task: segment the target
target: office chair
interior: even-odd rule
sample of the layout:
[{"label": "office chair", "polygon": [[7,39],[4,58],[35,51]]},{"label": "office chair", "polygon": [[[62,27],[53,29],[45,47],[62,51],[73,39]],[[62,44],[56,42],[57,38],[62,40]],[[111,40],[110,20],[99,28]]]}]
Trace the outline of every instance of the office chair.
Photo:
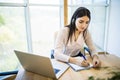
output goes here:
[{"label": "office chair", "polygon": [[18,72],[18,70],[13,71],[3,72],[2,73],[1,71],[0,76],[10,75],[13,74],[17,74]]},{"label": "office chair", "polygon": [[0,72],[0,80],[13,80],[14,77],[15,79],[15,77],[18,72],[18,70],[14,70],[16,71],[10,71],[4,72]]}]

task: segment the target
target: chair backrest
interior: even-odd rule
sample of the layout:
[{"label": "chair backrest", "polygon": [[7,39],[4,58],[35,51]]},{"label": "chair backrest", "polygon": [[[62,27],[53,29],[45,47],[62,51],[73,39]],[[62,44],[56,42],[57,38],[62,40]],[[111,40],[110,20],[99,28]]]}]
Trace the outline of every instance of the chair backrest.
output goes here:
[{"label": "chair backrest", "polygon": [[[55,45],[56,40],[58,32],[57,30],[54,34],[54,47]],[[50,56],[53,60],[54,56],[54,49],[52,49],[51,52]]]}]

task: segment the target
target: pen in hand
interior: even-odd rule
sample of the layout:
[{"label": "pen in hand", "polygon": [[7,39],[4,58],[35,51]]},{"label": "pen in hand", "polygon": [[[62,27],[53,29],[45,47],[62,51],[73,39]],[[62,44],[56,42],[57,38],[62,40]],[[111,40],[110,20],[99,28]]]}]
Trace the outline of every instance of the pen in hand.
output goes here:
[{"label": "pen in hand", "polygon": [[84,59],[83,64],[86,64],[84,65],[89,66],[89,62],[88,64],[86,57],[82,54],[81,54]]},{"label": "pen in hand", "polygon": [[87,60],[83,54],[82,57],[85,59],[83,60]]}]

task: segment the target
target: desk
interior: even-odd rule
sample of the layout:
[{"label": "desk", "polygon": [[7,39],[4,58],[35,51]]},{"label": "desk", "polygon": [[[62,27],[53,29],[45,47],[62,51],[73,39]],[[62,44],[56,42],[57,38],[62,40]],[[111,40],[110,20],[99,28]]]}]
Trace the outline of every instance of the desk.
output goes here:
[{"label": "desk", "polygon": [[[119,71],[120,73],[120,58],[114,55],[110,54],[108,54],[104,55],[106,54],[100,54],[99,57],[101,61],[101,67],[99,68],[92,68],[88,70],[84,70],[77,72],[76,72],[71,68],[70,68],[58,79],[61,80],[94,80],[98,79],[96,80],[102,80],[100,79],[104,80],[108,80],[107,79],[112,77],[114,75],[110,72],[117,72]],[[40,75],[25,71],[24,69],[20,69],[17,75],[15,80],[52,80],[52,79],[44,77]],[[91,60],[89,56],[88,58],[91,63]],[[91,78],[93,79],[90,79]]]}]

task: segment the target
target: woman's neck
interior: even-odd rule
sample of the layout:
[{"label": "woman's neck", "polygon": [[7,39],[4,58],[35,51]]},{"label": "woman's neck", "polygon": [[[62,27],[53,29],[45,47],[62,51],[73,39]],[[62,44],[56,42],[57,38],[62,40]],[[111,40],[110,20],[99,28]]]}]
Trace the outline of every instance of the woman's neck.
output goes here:
[{"label": "woman's neck", "polygon": [[77,40],[79,35],[80,35],[81,32],[77,30],[75,30],[75,35],[74,33],[75,38],[75,42]]},{"label": "woman's neck", "polygon": [[79,32],[77,28],[75,31],[75,35],[79,35],[81,32],[80,30]]}]

